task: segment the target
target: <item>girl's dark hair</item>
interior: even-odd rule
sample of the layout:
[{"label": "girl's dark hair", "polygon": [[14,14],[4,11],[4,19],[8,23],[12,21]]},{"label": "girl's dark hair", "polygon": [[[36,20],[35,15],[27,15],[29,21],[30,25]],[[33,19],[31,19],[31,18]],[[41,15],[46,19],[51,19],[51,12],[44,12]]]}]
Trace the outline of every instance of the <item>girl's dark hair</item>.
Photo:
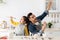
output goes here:
[{"label": "girl's dark hair", "polygon": [[29,34],[29,27],[28,29],[29,23],[30,23],[28,18],[25,16],[23,16],[24,20],[25,21],[26,21],[28,32]]},{"label": "girl's dark hair", "polygon": [[24,20],[28,26],[29,23],[29,19],[25,16],[23,16]]}]

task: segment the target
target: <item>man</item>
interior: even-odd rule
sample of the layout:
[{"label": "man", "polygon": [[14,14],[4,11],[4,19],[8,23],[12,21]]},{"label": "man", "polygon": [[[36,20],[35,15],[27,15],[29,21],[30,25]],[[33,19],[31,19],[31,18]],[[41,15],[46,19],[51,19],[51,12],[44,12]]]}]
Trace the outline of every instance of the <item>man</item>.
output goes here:
[{"label": "man", "polygon": [[50,0],[45,11],[44,10],[43,14],[37,17],[32,13],[30,12],[27,16],[30,22],[29,27],[28,27],[30,32],[34,35],[35,34],[41,33],[39,34],[41,35],[45,29],[46,25],[45,21],[44,23],[41,27],[40,23],[48,13],[50,8],[51,8],[52,2],[52,0]]}]

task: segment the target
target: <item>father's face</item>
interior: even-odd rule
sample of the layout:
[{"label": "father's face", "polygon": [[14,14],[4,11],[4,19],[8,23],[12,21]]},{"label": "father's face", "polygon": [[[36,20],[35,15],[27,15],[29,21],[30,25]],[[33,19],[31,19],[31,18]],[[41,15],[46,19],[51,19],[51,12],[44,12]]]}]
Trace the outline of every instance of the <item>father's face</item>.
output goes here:
[{"label": "father's face", "polygon": [[32,14],[29,19],[30,21],[35,23],[37,20],[35,15],[33,14]]}]

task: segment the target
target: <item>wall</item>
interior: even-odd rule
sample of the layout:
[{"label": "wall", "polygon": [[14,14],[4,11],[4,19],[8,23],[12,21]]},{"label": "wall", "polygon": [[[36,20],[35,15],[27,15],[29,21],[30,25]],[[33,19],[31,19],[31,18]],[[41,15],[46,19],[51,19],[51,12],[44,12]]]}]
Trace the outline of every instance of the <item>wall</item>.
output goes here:
[{"label": "wall", "polygon": [[[10,18],[8,17],[12,16],[16,18],[16,21],[19,21],[21,17],[21,16],[26,15],[30,12],[34,13],[37,17],[38,15],[42,14],[45,9],[45,0],[4,0],[4,3],[0,3],[0,22],[2,22],[2,20],[5,20],[9,22]],[[48,22],[52,20],[52,18],[51,18],[47,16],[48,17],[45,17],[43,21],[44,21]],[[57,7],[58,11],[60,11],[60,7],[59,9],[60,6],[59,3],[60,5],[60,0],[57,0]],[[49,19],[49,20],[48,21],[48,19]]]},{"label": "wall", "polygon": [[9,18],[9,16],[12,16],[18,18],[16,17],[21,18],[21,16],[26,15],[30,12],[34,13],[36,16],[40,14],[44,11],[45,8],[43,7],[45,7],[44,0],[5,0],[4,2],[6,3],[0,4],[0,18],[5,17]]}]

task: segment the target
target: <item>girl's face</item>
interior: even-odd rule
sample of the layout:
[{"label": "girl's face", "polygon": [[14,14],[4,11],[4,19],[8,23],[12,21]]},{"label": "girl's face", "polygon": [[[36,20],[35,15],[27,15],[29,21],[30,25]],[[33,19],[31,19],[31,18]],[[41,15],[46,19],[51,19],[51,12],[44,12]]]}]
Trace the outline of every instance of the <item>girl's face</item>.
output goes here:
[{"label": "girl's face", "polygon": [[20,21],[20,23],[25,24],[24,17],[22,17]]}]

